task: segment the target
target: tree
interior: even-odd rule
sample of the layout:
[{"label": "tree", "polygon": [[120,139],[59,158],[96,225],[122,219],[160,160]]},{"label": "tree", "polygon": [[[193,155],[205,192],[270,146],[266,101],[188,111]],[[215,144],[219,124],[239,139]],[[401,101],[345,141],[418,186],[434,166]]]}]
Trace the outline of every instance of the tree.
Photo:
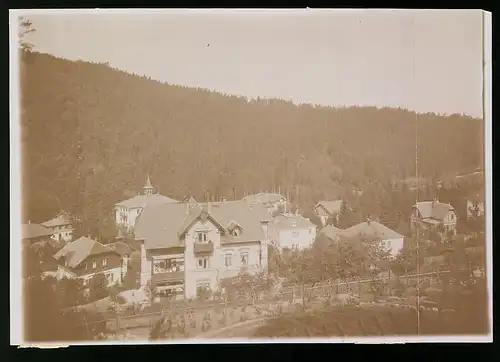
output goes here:
[{"label": "tree", "polygon": [[109,296],[109,291],[107,287],[108,281],[104,274],[100,273],[94,276],[90,279],[89,286],[89,301],[96,301],[105,298]]},{"label": "tree", "polygon": [[[162,194],[181,200],[188,193],[201,201],[207,189],[227,197],[233,196],[232,186],[241,192],[252,192],[277,185],[295,184],[300,191],[297,201],[303,211],[321,199],[331,200],[339,197],[337,189],[349,190],[356,186],[363,190],[373,189],[372,197],[354,209],[362,216],[379,207],[372,201],[384,196],[378,189],[387,182],[389,174],[401,180],[400,170],[414,170],[414,113],[402,110],[380,110],[362,107],[341,109],[299,106],[284,102],[253,102],[212,92],[163,84],[97,64],[64,60],[32,52],[26,65],[22,96],[24,114],[21,118],[24,157],[23,204],[27,219],[40,220],[48,218],[58,207],[54,195],[60,197],[61,207],[73,211],[83,219],[86,233],[95,231],[117,202],[125,198],[124,191],[139,192],[148,169],[154,168],[158,187]],[[479,145],[480,124],[469,117],[428,115],[419,115],[419,126],[422,173],[431,176],[436,170],[453,171],[460,167],[476,167],[480,158]],[[415,198],[410,197],[397,208],[408,213]],[[445,133],[452,126],[455,136],[437,140],[435,136]],[[203,142],[190,137],[193,128],[204,134]],[[192,164],[196,178],[183,171],[182,164]],[[337,167],[342,170],[342,179],[332,179],[332,171]],[[150,121],[139,124],[133,120],[146,117]],[[199,156],[203,154],[213,162],[205,163]],[[469,144],[467,155],[463,154],[463,144]],[[373,165],[365,165],[366,154],[372,155],[368,161]],[[357,195],[346,195],[355,204]],[[46,127],[48,118],[53,121],[53,127]]]},{"label": "tree", "polygon": [[97,334],[105,331],[105,325],[98,323],[93,323],[93,328],[88,327],[88,323],[102,319],[101,315],[95,315],[80,311],[77,311],[73,308],[67,309],[60,309],[65,304],[72,304],[72,302],[62,301],[61,298],[65,293],[67,298],[75,291],[63,289],[71,284],[63,282],[61,285],[54,278],[48,278],[42,279],[38,277],[26,280],[23,287],[24,303],[25,340],[29,342],[80,341],[93,339]]},{"label": "tree", "polygon": [[70,278],[64,278],[57,282],[57,287],[55,291],[60,307],[63,308],[75,307],[79,305],[84,304],[87,300],[84,292],[85,288],[82,281],[80,279]]},{"label": "tree", "polygon": [[23,17],[19,17],[19,22],[20,28],[19,35],[19,43],[20,49],[24,52],[31,52],[34,46],[30,43],[26,42],[25,38],[27,34],[28,34],[32,33],[36,31],[33,27],[31,21],[26,19]]}]

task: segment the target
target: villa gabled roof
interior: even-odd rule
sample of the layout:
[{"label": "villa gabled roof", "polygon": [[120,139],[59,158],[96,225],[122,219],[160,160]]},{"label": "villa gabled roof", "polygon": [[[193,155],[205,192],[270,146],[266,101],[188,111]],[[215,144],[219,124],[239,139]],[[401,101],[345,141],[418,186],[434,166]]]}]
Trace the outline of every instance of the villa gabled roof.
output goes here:
[{"label": "villa gabled roof", "polygon": [[23,224],[21,229],[22,239],[31,239],[43,237],[48,237],[50,236],[54,233],[52,228],[49,228],[39,224],[33,223],[29,223],[27,224]]},{"label": "villa gabled roof", "polygon": [[108,253],[116,253],[118,252],[96,241],[86,237],[81,237],[74,241],[67,244],[53,256],[57,260],[62,258],[66,261],[69,267],[74,268],[81,264],[84,260],[91,256],[103,254]]},{"label": "villa gabled roof", "polygon": [[338,228],[332,225],[328,225],[321,229],[320,233],[324,234],[324,235],[333,240],[344,230],[339,228]]},{"label": "villa gabled roof", "polygon": [[64,214],[61,214],[52,219],[42,223],[41,225],[47,227],[54,227],[67,225],[71,225],[71,220],[69,216]]},{"label": "villa gabled roof", "polygon": [[206,215],[207,219],[218,225],[224,236],[231,221],[238,223],[243,231],[237,239],[241,241],[263,241],[264,235],[260,222],[264,220],[270,221],[270,216],[265,207],[261,205],[250,206],[247,202],[241,200],[237,201],[226,201],[212,204],[202,203],[191,205],[188,209],[189,203],[177,203],[150,205],[144,208],[136,221],[135,235],[137,239],[144,239],[146,248],[151,249],[178,247],[183,246],[183,236],[190,226],[203,215]]},{"label": "villa gabled roof", "polygon": [[306,228],[315,227],[315,225],[308,219],[299,214],[283,213],[276,216],[273,221],[272,225],[276,230]]},{"label": "villa gabled roof", "polygon": [[115,251],[122,256],[126,255],[130,255],[132,252],[132,250],[130,246],[123,242],[116,242],[108,244],[105,246]]},{"label": "villa gabled roof", "polygon": [[332,200],[330,201],[324,200],[318,202],[314,208],[315,210],[318,206],[322,206],[328,213],[332,214],[339,213],[341,210],[342,204],[342,200]]},{"label": "villa gabled roof", "polygon": [[415,206],[418,210],[420,214],[423,219],[430,218],[443,221],[449,211],[453,211],[455,209],[449,204],[447,204],[436,201],[426,201],[422,202],[418,202]]},{"label": "villa gabled roof", "polygon": [[145,206],[152,205],[171,203],[177,203],[178,201],[163,195],[159,194],[153,194],[149,195],[138,195],[131,198],[127,200],[122,201],[116,204],[116,206],[130,208],[128,209],[139,208],[144,208]]},{"label": "villa gabled roof", "polygon": [[261,204],[277,203],[282,201],[285,200],[285,197],[277,193],[271,193],[263,192],[265,193],[261,193],[249,195],[243,198],[243,200],[250,203]]},{"label": "villa gabled roof", "polygon": [[403,238],[403,236],[395,231],[380,223],[375,221],[370,221],[368,222],[363,222],[355,225],[347,229],[340,231],[338,235],[345,238],[354,238],[358,237],[375,238],[383,240],[390,239]]}]

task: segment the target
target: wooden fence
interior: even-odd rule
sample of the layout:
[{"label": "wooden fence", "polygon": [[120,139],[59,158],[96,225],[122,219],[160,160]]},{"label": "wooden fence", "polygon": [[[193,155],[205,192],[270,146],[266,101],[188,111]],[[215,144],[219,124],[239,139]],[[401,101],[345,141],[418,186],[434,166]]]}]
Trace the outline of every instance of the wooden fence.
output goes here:
[{"label": "wooden fence", "polygon": [[[352,293],[358,295],[371,292],[373,283],[379,283],[384,287],[382,293],[391,295],[392,290],[398,287],[396,284],[401,283],[403,288],[412,287],[435,284],[439,279],[441,275],[450,273],[450,270],[444,271],[416,274],[400,277],[394,276],[363,279],[338,280],[325,282],[312,286],[295,285],[281,288],[278,293],[272,296],[268,295],[261,298],[245,298],[230,302],[226,301],[207,301],[202,304],[198,304],[178,306],[174,306],[168,309],[172,314],[183,314],[189,310],[201,313],[218,309],[225,310],[238,308],[246,306],[261,305],[274,305],[284,301],[295,303],[300,303],[302,299],[310,300],[323,297],[328,294],[331,295]],[[134,314],[126,316],[122,315],[107,319],[90,323],[89,324],[101,323],[105,322],[108,329],[116,331],[123,329],[130,329],[142,327],[149,327],[168,310],[166,309],[153,312]]]}]

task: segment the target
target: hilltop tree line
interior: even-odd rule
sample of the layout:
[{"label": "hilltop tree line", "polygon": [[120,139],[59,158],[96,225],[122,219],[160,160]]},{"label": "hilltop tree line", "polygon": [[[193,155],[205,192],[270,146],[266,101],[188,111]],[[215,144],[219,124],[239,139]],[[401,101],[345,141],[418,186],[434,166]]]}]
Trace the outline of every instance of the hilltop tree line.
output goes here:
[{"label": "hilltop tree line", "polygon": [[344,198],[364,213],[383,214],[384,210],[406,209],[415,199],[408,189],[394,181],[407,179],[415,174],[415,124],[418,130],[419,172],[428,180],[473,170],[481,164],[480,120],[460,115],[440,116],[433,114],[418,114],[400,109],[360,107],[338,108],[294,104],[281,100],[251,100],[204,90],[171,85],[152,80],[145,76],[128,74],[105,65],[64,60],[31,51],[25,54],[22,93],[21,145],[23,162],[22,179],[24,221],[43,221],[62,209],[80,217],[87,233],[97,234],[102,224],[111,219],[114,204],[141,191],[148,173],[160,193],[180,200],[189,195],[199,199],[242,197],[247,193],[280,188],[287,191],[293,203],[304,211],[321,199]]}]

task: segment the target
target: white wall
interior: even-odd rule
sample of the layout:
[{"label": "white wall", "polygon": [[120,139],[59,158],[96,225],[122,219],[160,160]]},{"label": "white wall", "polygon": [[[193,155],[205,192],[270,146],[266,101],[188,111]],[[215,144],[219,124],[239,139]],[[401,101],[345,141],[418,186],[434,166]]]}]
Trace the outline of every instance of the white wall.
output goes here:
[{"label": "white wall", "polygon": [[[118,205],[115,209],[115,220],[117,225],[131,229],[133,229],[134,228],[136,219],[139,214],[141,210],[141,208],[127,208],[119,206]],[[126,216],[125,220],[122,222],[121,216],[123,212]]]},{"label": "white wall", "polygon": [[[257,242],[255,243],[235,244],[222,247],[221,251],[220,268],[220,279],[233,277],[237,275],[243,267],[246,267],[249,273],[257,273],[262,270],[261,259],[261,244]],[[247,253],[248,257],[248,262],[246,265],[241,262],[241,257],[242,253]],[[231,265],[227,267],[225,266],[226,255],[231,255]],[[262,260],[262,264],[264,264],[264,260]]]},{"label": "white wall", "polygon": [[447,215],[445,217],[443,223],[443,227],[444,225],[445,229],[450,228],[454,231],[456,231],[456,227],[457,219],[456,215],[454,211],[449,211]]},{"label": "white wall", "polygon": [[112,275],[112,280],[110,277],[109,281],[108,286],[115,284],[122,284],[122,267],[120,266],[107,270],[96,273],[92,273],[80,276],[79,276],[60,266],[58,266],[57,275],[56,273],[58,279],[66,278],[71,279],[77,278],[82,280],[88,283],[89,280],[97,274]]},{"label": "white wall", "polygon": [[[222,255],[220,248],[220,235],[216,226],[208,219],[204,225],[201,221],[197,221],[188,231],[185,238],[185,249],[184,253],[185,263],[185,298],[196,298],[197,290],[197,285],[201,282],[208,283],[210,288],[214,291],[218,288],[218,273],[219,265]],[[214,245],[214,251],[212,255],[206,256],[208,259],[208,268],[199,268],[197,263],[199,258],[194,252],[194,244],[197,238],[197,231],[208,231],[208,238]]]},{"label": "white wall", "polygon": [[278,237],[277,244],[280,249],[287,248],[292,249],[294,244],[300,250],[306,249],[311,247],[316,237],[316,226],[312,226],[309,228],[293,228],[280,230],[278,233]]},{"label": "white wall", "polygon": [[54,240],[59,241],[69,242],[72,241],[73,237],[73,229],[71,225],[61,225],[63,226],[59,226],[53,227],[54,234],[50,237]]},{"label": "white wall", "polygon": [[395,238],[383,240],[382,243],[384,243],[386,248],[390,251],[393,257],[397,256],[399,252],[403,249],[404,243],[404,237],[400,237],[402,238]]}]

